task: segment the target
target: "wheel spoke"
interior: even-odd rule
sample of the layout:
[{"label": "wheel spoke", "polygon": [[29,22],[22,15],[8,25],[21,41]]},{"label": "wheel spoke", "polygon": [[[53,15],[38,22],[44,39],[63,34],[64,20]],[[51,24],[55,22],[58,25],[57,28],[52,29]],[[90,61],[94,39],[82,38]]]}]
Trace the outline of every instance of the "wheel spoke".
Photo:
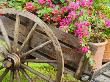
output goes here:
[{"label": "wheel spoke", "polygon": [[10,82],[14,82],[14,71],[10,71]]},{"label": "wheel spoke", "polygon": [[5,28],[1,19],[0,20],[0,28],[4,38],[8,46],[10,52],[11,49],[11,46],[10,41],[8,37],[8,35]]},{"label": "wheel spoke", "polygon": [[48,77],[35,70],[28,66],[23,64],[21,64],[22,67],[34,74],[37,75],[43,79],[46,80],[50,82],[55,82],[52,80]]},{"label": "wheel spoke", "polygon": [[32,53],[33,52],[34,52],[39,49],[43,47],[52,42],[51,40],[48,41],[36,47],[31,50],[27,51],[29,52],[23,53],[22,57],[23,56],[26,56]]},{"label": "wheel spoke", "polygon": [[17,82],[21,82],[20,79],[20,75],[18,70],[14,71],[16,72],[16,78]]},{"label": "wheel spoke", "polygon": [[21,46],[20,51],[21,51],[28,42],[35,30],[37,25],[37,24],[36,22],[29,33]]},{"label": "wheel spoke", "polygon": [[2,81],[9,71],[9,69],[5,69],[5,70],[1,76],[0,77],[0,82],[2,82]]},{"label": "wheel spoke", "polygon": [[20,20],[20,19],[19,15],[16,15],[16,20],[14,33],[14,48],[16,48],[18,43],[19,30]]},{"label": "wheel spoke", "polygon": [[21,72],[25,77],[28,81],[28,82],[32,82],[32,80],[29,75],[28,75],[24,69],[20,69]]},{"label": "wheel spoke", "polygon": [[40,63],[57,63],[57,61],[55,60],[45,60],[33,59],[26,59],[25,62],[29,62]]}]

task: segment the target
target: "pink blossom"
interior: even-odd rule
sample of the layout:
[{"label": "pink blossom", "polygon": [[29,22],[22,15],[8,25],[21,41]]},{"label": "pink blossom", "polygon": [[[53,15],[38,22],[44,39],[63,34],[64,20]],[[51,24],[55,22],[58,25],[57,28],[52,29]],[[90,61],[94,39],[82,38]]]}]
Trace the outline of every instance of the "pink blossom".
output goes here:
[{"label": "pink blossom", "polygon": [[82,16],[84,12],[82,9],[79,13],[79,16]]},{"label": "pink blossom", "polygon": [[82,48],[82,52],[85,53],[87,53],[89,49],[89,46],[83,46]]},{"label": "pink blossom", "polygon": [[81,40],[80,38],[79,43],[82,44],[83,42],[82,38]]},{"label": "pink blossom", "polygon": [[80,0],[80,4],[81,6],[85,6],[88,7],[92,5],[93,1],[94,0]]},{"label": "pink blossom", "polygon": [[66,18],[63,18],[60,22],[60,26],[67,26],[71,21]]},{"label": "pink blossom", "polygon": [[84,37],[83,36],[82,30],[84,30],[82,28],[78,28],[74,30],[75,35],[79,37],[80,38]]},{"label": "pink blossom", "polygon": [[36,8],[34,7],[32,2],[27,2],[25,7],[26,9],[27,10],[32,11]]},{"label": "pink blossom", "polygon": [[88,37],[89,36],[89,32],[88,29],[85,28],[83,31],[83,36]]},{"label": "pink blossom", "polygon": [[53,8],[55,7],[55,5],[51,3],[48,5]]},{"label": "pink blossom", "polygon": [[51,0],[47,0],[47,2],[51,2]]},{"label": "pink blossom", "polygon": [[77,15],[75,11],[71,11],[68,15],[67,17],[73,19],[77,18]]},{"label": "pink blossom", "polygon": [[80,0],[76,0],[76,2],[80,2]]},{"label": "pink blossom", "polygon": [[42,4],[46,3],[46,0],[38,0],[39,5],[40,4]]},{"label": "pink blossom", "polygon": [[75,22],[75,26],[77,27],[74,31],[75,35],[79,37],[80,38],[84,37],[88,37],[89,35],[88,26],[90,25],[89,22],[85,21],[79,23]]},{"label": "pink blossom", "polygon": [[75,22],[74,25],[77,26],[78,26],[78,22]]},{"label": "pink blossom", "polygon": [[87,10],[88,15],[92,15],[91,10]]},{"label": "pink blossom", "polygon": [[105,20],[105,25],[109,27],[110,27],[110,20]]},{"label": "pink blossom", "polygon": [[86,26],[89,26],[91,24],[87,21],[85,21],[82,23]]},{"label": "pink blossom", "polygon": [[59,10],[53,10],[52,13],[54,14],[58,14],[59,12]]},{"label": "pink blossom", "polygon": [[70,9],[74,9],[75,10],[79,9],[79,7],[80,7],[78,3],[74,2],[71,2],[69,5]]},{"label": "pink blossom", "polygon": [[52,2],[51,0],[47,0],[48,3],[50,7],[54,8],[55,6]]},{"label": "pink blossom", "polygon": [[80,22],[77,26],[78,29],[82,28],[83,24],[83,22]]},{"label": "pink blossom", "polygon": [[66,6],[65,6],[61,8],[61,12],[63,13],[68,11],[70,9]]}]

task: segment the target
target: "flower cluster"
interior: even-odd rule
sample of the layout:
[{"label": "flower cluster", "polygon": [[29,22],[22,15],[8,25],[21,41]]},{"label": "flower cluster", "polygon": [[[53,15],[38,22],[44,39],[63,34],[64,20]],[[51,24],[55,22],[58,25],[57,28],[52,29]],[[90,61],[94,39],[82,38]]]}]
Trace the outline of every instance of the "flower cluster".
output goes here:
[{"label": "flower cluster", "polygon": [[29,2],[25,2],[23,7],[22,9],[26,9],[28,11],[36,13],[37,15],[38,16],[46,22],[50,24],[50,23],[53,24],[61,30],[68,33],[69,32],[71,32],[77,36],[80,40],[81,48],[84,53],[88,52],[89,47],[87,45],[87,38],[89,37],[89,33],[88,28],[90,25],[90,23],[85,19],[81,19],[82,16],[83,18],[85,11],[84,11],[87,7],[87,9],[92,5],[93,1],[91,0],[74,0],[76,1],[70,0],[37,0],[37,2],[32,2],[34,1]]},{"label": "flower cluster", "polygon": [[32,11],[36,8],[34,7],[32,2],[27,2],[25,8],[27,9],[25,10]]},{"label": "flower cluster", "polygon": [[[26,10],[36,14],[38,16],[47,23],[50,24],[54,24],[54,26],[65,32],[69,33],[70,32],[72,33],[79,38],[82,52],[84,53],[88,53],[89,49],[88,42],[91,36],[91,29],[94,36],[95,35],[96,37],[95,33],[100,34],[97,32],[102,32],[103,30],[105,31],[105,27],[109,28],[110,30],[110,20],[106,18],[104,14],[98,11],[94,11],[92,8],[93,0],[37,0],[37,2],[32,1],[30,0],[30,2],[26,1],[24,2],[22,1],[18,1],[19,4],[21,2],[22,4],[21,6],[16,4],[17,2],[17,0],[15,4],[15,0],[11,0],[15,5],[16,3],[15,8],[19,8],[26,9]],[[102,33],[103,34],[104,32]]]},{"label": "flower cluster", "polygon": [[91,24],[87,21],[82,21],[84,22],[76,23],[78,22],[75,23],[76,29],[74,31],[75,35],[79,38],[80,42],[81,45],[82,43],[82,45],[81,49],[83,53],[87,53],[89,49],[88,45],[87,47],[87,42],[86,44],[84,40],[86,40],[82,38],[88,38],[89,36],[89,32],[88,28],[90,25]]},{"label": "flower cluster", "polygon": [[105,20],[105,25],[108,27],[110,27],[110,20]]}]

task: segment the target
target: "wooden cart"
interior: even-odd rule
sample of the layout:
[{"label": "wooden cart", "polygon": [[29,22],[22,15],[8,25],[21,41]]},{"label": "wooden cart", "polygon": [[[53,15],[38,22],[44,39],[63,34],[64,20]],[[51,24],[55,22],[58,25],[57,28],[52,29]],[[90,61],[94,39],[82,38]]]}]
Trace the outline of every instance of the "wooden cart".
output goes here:
[{"label": "wooden cart", "polygon": [[[82,66],[87,64],[87,61],[83,62],[83,54],[79,51],[76,49],[80,47],[78,39],[74,36],[75,35],[65,33],[61,31],[57,28],[53,28],[53,26],[49,26],[45,24],[42,20],[35,15],[27,11],[23,11],[17,10],[11,8],[8,8],[4,9],[0,9],[0,14],[4,14],[4,16],[1,16],[0,19],[0,29],[1,29],[0,33],[0,37],[4,39],[6,41],[8,49],[7,47],[7,49],[2,46],[0,49],[3,50],[2,53],[4,59],[2,62],[2,67],[0,67],[0,70],[4,68],[5,68],[5,70],[1,76],[0,78],[0,82],[1,82],[8,72],[10,72],[10,82],[13,82],[14,78],[14,74],[16,73],[17,77],[17,81],[20,82],[19,76],[20,78],[19,72],[21,72],[27,78],[28,82],[33,82],[29,75],[26,73],[26,69],[27,70],[36,75],[37,75],[42,78],[49,82],[61,82],[62,75],[64,70],[64,65],[65,63],[65,67],[72,70],[74,75],[77,77],[81,77],[78,75],[82,75],[84,73],[89,76],[92,76],[92,72],[84,72],[84,70],[86,66]],[[42,63],[50,63],[56,67],[57,68],[56,79],[54,80],[47,76],[46,76],[27,65],[26,66],[25,62]]]}]

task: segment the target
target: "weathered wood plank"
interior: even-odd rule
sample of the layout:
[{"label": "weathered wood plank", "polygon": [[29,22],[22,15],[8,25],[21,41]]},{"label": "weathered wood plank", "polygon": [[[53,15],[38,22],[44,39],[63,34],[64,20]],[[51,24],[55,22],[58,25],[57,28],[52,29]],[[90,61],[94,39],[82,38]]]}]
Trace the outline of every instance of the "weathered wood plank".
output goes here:
[{"label": "weathered wood plank", "polygon": [[[76,67],[76,69],[82,56],[81,53],[76,53],[78,52],[74,49],[76,48],[71,48],[61,43],[62,50],[64,54],[64,57],[66,61],[69,61],[72,66],[72,67]],[[34,35],[31,40],[30,44],[33,49],[35,46],[42,44],[40,43],[42,43],[46,42],[48,39],[48,37],[38,32],[35,32]],[[15,21],[11,20],[10,19],[5,17],[1,17],[2,21],[3,19],[4,26],[5,26],[8,33],[11,37],[13,37],[13,33],[14,29],[13,31],[14,27]],[[51,43],[51,46],[49,45],[39,50],[40,51],[43,53],[47,54],[51,57],[55,57],[54,49],[51,47],[53,46]],[[29,29],[26,29],[28,28],[22,25],[20,25],[20,32],[19,41],[22,42],[23,42],[25,37],[26,37],[29,32]],[[66,36],[65,35],[62,39],[63,41],[64,37],[68,37]],[[73,42],[74,44],[74,39]]]},{"label": "weathered wood plank", "polygon": [[110,70],[110,62],[107,63],[103,65],[102,66],[102,67],[93,73],[91,80],[95,78],[101,74],[105,72]]},{"label": "weathered wood plank", "polygon": [[[57,28],[53,27],[55,26],[50,25],[49,27],[50,27],[58,39],[58,40],[62,41],[62,42],[74,47],[77,48],[80,46],[79,43],[79,42],[78,38],[71,34],[63,32]],[[21,17],[21,21],[23,25],[24,24],[26,26],[31,28],[34,23],[34,22],[24,17]],[[14,19],[15,17],[13,15],[11,15],[7,17]],[[42,31],[44,31],[40,29],[42,28],[37,28]]]},{"label": "weathered wood plank", "polygon": [[94,79],[96,82],[110,82],[110,78],[107,77],[103,75],[101,75]]},{"label": "weathered wood plank", "polygon": [[[78,65],[79,61],[80,58],[81,60],[82,55],[76,51],[74,51],[76,50],[69,47],[64,45],[65,44],[60,43],[62,48],[62,52],[63,50],[65,60],[73,62],[77,63],[75,64]],[[35,32],[36,36],[35,34],[31,40],[31,46],[34,47],[37,45],[39,45],[47,41],[48,39],[46,36],[37,32]],[[52,57],[55,57],[54,49],[51,47],[53,47],[52,43],[50,47],[50,45],[48,45],[45,47],[39,50],[42,52],[43,50],[43,53],[47,54]],[[34,45],[33,43],[34,40]],[[38,38],[38,39],[37,40],[37,38]],[[73,63],[73,65],[74,65],[74,64]]]},{"label": "weathered wood plank", "polygon": [[110,78],[110,70],[105,72],[102,74]]}]

